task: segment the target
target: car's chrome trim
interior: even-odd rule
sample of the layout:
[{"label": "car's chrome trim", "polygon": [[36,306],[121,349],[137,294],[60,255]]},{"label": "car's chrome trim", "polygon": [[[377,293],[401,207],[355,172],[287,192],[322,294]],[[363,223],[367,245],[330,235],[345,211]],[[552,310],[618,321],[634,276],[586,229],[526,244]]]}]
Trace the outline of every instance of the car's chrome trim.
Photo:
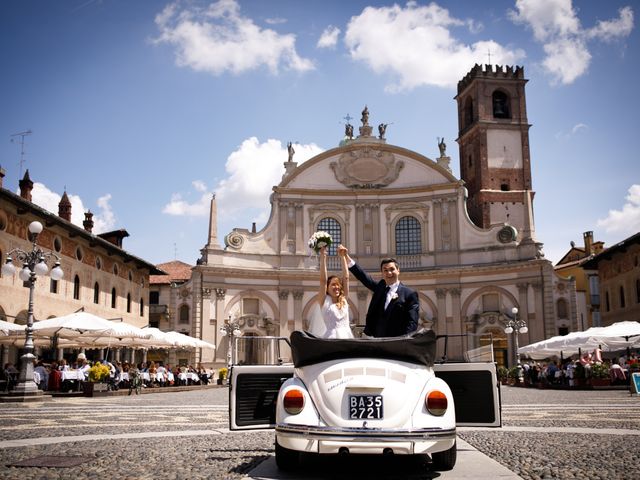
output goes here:
[{"label": "car's chrome trim", "polygon": [[279,433],[292,434],[314,437],[325,437],[329,436],[338,437],[357,437],[360,439],[410,439],[432,440],[454,439],[456,436],[456,428],[446,429],[434,428],[412,429],[408,430],[375,428],[315,426],[287,424],[276,424],[275,430]]}]

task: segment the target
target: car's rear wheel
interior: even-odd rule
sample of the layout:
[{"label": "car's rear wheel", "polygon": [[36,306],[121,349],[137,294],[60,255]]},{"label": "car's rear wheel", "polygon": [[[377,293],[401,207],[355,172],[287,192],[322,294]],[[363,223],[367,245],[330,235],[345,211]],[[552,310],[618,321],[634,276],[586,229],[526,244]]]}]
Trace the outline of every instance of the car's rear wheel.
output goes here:
[{"label": "car's rear wheel", "polygon": [[433,462],[433,466],[434,470],[445,471],[453,469],[455,465],[457,457],[457,449],[455,441],[454,444],[450,449],[440,452],[433,453],[431,457]]},{"label": "car's rear wheel", "polygon": [[288,471],[296,469],[299,465],[300,461],[300,453],[297,451],[285,448],[278,444],[277,439],[275,445],[276,463],[278,468],[284,471]]}]

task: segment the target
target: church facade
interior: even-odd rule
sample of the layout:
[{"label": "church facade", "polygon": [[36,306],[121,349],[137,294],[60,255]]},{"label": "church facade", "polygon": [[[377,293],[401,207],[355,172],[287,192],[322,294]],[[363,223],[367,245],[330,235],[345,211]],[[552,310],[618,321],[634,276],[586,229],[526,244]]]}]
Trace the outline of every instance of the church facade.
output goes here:
[{"label": "church facade", "polygon": [[[515,358],[515,334],[503,333],[515,306],[518,319],[526,321],[528,332],[519,336],[520,346],[555,335],[561,329],[577,330],[574,281],[557,276],[551,263],[545,259],[535,233],[528,129],[523,68],[476,66],[458,83],[460,178],[453,176],[443,138],[439,143],[440,156],[434,160],[386,141],[384,123],[375,131],[369,123],[369,111],[365,106],[357,133],[347,124],[343,142],[298,166],[291,147],[281,182],[272,189],[270,219],[261,231],[235,229],[222,239],[218,238],[216,200],[212,198],[208,240],[189,281],[182,285],[182,302],[190,307],[191,317],[190,334],[218,345],[217,352],[205,353],[193,360],[212,367],[225,365],[228,343],[220,331],[227,323],[238,327],[244,336],[288,336],[293,330],[306,329],[318,289],[317,259],[311,255],[306,241],[315,231],[329,231],[336,243],[346,244],[352,257],[375,277],[382,257],[397,257],[402,281],[420,294],[420,326],[434,329],[438,335],[448,335],[447,344],[439,340],[438,354],[453,360],[462,359],[467,351],[492,343],[497,363],[511,367]],[[355,334],[362,330],[371,293],[352,278],[349,302]],[[562,297],[570,308],[566,318],[558,318],[554,307]],[[337,272],[339,268],[334,245],[330,250],[329,269]]]}]

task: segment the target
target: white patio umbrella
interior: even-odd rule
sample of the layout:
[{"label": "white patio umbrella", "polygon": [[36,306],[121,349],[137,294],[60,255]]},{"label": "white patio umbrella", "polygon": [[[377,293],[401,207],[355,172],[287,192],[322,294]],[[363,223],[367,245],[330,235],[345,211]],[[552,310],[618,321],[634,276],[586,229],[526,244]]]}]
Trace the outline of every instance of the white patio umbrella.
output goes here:
[{"label": "white patio umbrella", "polygon": [[169,332],[166,332],[168,336],[176,341],[176,346],[181,346],[189,348],[202,348],[213,349],[215,350],[216,346],[210,343],[203,340],[199,339],[173,331]]},{"label": "white patio umbrella", "polygon": [[13,334],[24,334],[26,326],[9,322],[0,319],[0,335],[7,336]]},{"label": "white patio umbrella", "polygon": [[59,338],[68,340],[67,345],[73,344],[86,347],[109,346],[119,346],[118,343],[123,339],[147,338],[148,334],[139,328],[124,322],[115,322],[107,320],[87,312],[77,312],[68,315],[35,322],[33,326],[35,336],[45,336],[52,337],[57,335]]}]

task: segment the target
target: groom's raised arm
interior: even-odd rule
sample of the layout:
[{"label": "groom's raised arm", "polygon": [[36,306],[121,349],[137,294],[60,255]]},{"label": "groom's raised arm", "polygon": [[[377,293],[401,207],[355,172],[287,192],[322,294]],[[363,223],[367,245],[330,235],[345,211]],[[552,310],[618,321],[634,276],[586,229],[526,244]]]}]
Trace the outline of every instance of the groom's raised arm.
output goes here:
[{"label": "groom's raised arm", "polygon": [[374,291],[378,284],[372,277],[368,274],[349,256],[347,248],[342,245],[338,246],[338,250],[344,252],[350,272],[367,288]]}]

